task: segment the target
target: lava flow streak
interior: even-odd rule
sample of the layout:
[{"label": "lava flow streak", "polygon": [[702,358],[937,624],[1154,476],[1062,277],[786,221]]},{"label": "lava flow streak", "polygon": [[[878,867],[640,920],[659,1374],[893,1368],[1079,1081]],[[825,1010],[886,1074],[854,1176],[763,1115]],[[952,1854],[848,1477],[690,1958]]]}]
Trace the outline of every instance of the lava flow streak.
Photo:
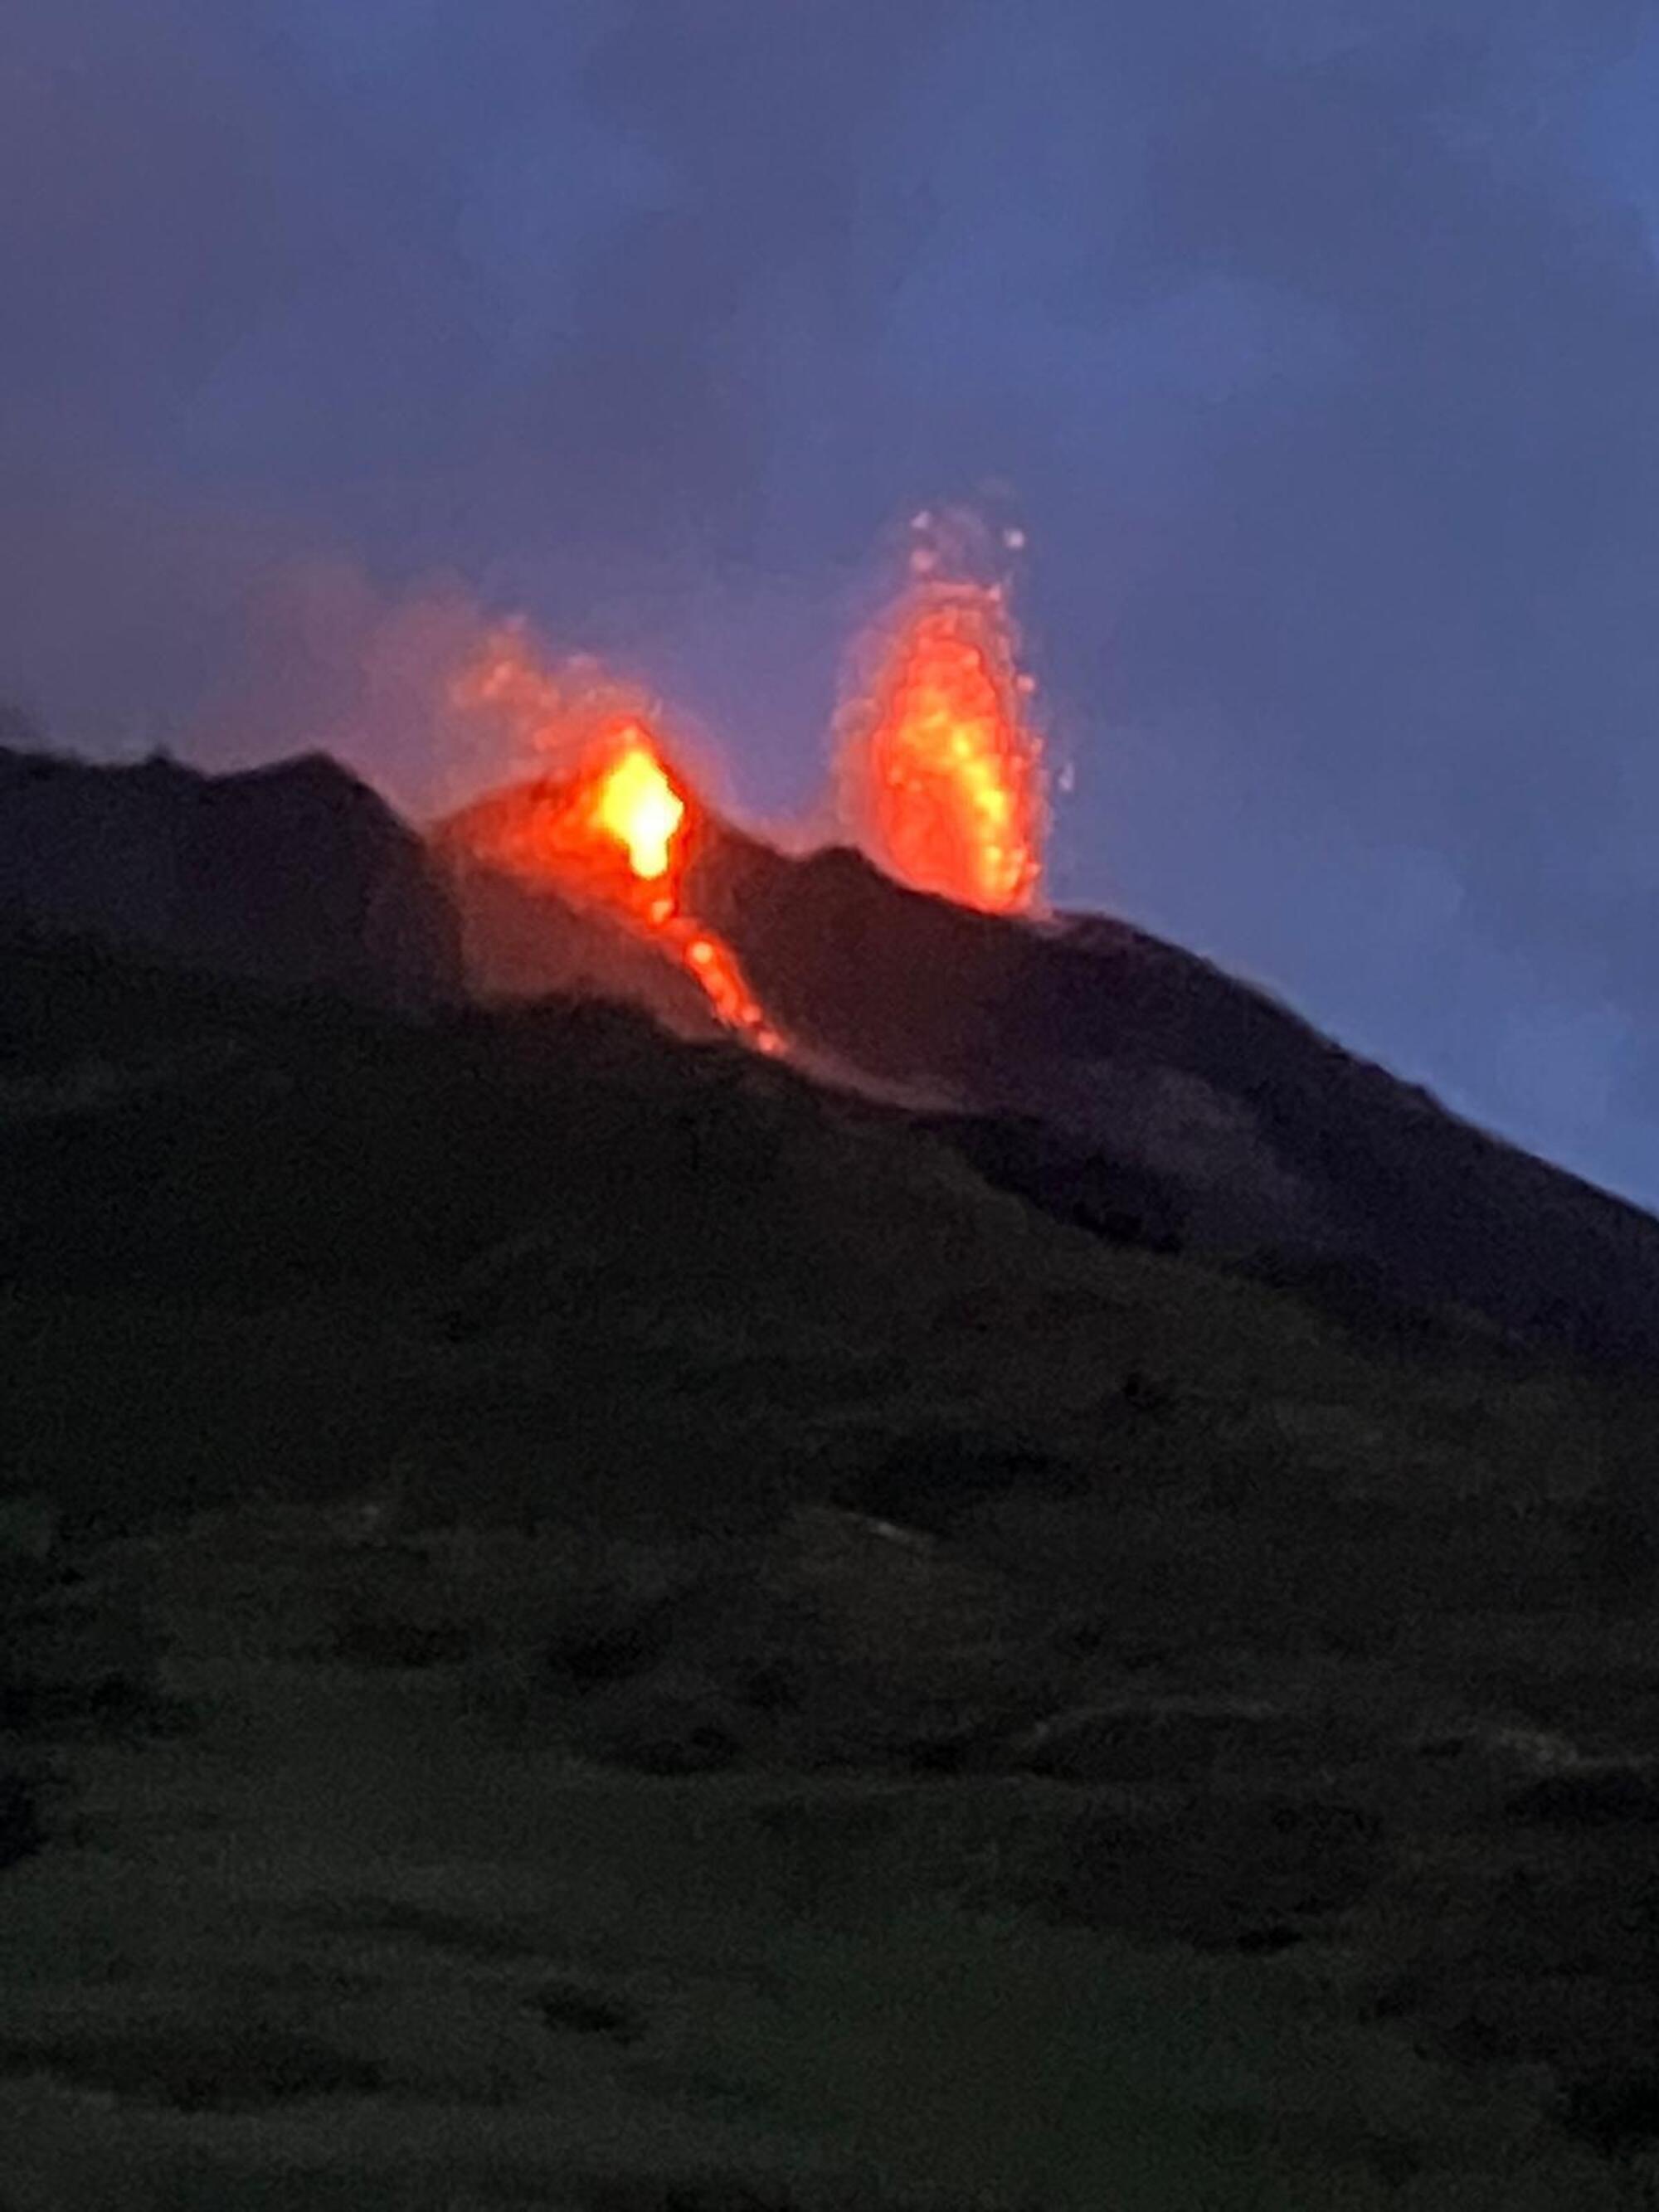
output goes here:
[{"label": "lava flow streak", "polygon": [[558,762],[554,769],[470,811],[451,825],[477,860],[581,903],[600,906],[660,945],[696,980],[720,1019],[763,1052],[776,1052],[780,1042],[750,991],[733,950],[687,909],[684,883],[700,814],[687,783],[668,763],[647,722],[636,712],[602,714],[582,727],[564,686],[534,659],[520,631],[508,629],[492,638],[487,651],[455,686],[459,705],[492,710],[540,754]]}]

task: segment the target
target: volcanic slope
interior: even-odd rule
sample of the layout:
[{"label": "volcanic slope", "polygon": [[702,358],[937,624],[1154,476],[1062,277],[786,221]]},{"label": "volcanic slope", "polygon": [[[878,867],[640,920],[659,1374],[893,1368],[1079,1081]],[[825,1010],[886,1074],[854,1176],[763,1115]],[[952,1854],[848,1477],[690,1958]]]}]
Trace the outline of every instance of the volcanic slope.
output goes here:
[{"label": "volcanic slope", "polygon": [[1542,1344],[1650,1367],[1659,1353],[1659,1222],[1458,1118],[1419,1089],[1343,1050],[1269,996],[1180,948],[1107,916],[1060,915],[1041,923],[975,913],[899,887],[854,853],[830,848],[798,859],[729,832],[710,838],[690,887],[700,910],[732,942],[772,1021],[800,1048],[863,1077],[909,1085],[974,1114],[1023,1120],[1040,1139],[1034,1192],[1061,1211],[1106,1170],[1143,1189],[1145,1213],[1191,1248],[1278,1276],[1434,1310],[1459,1309]]},{"label": "volcanic slope", "polygon": [[108,944],[277,983],[319,986],[407,1010],[455,1000],[463,989],[461,933],[453,904],[419,839],[373,791],[330,757],[315,753],[239,774],[208,775],[164,757],[116,767],[0,744],[0,915],[9,925],[83,932]]},{"label": "volcanic slope", "polygon": [[[843,1087],[933,1106],[936,1135],[959,1146],[989,1176],[1064,1218],[1120,1229],[1337,1300],[1431,1315],[1455,1311],[1579,1355],[1650,1366],[1659,1352],[1659,1226],[1651,1217],[1452,1115],[1425,1091],[1343,1050],[1263,992],[1126,923],[1100,915],[1024,916],[981,913],[899,886],[850,850],[785,854],[699,811],[679,890],[689,912],[723,945],[769,1029],[782,1036],[799,1066]],[[579,988],[630,999],[681,1036],[708,1035],[714,1011],[665,946],[580,900],[550,861],[544,880],[509,879],[486,861],[503,850],[529,849],[543,787],[532,783],[495,793],[437,830],[433,842],[462,921],[467,972],[478,994],[495,999]]]},{"label": "volcanic slope", "polygon": [[617,1007],[558,1003],[416,1022],[135,963],[94,945],[19,934],[0,953],[0,2106],[9,2200],[23,2205],[799,2204],[1547,2206],[1636,2203],[1658,2122],[1659,1956],[1648,1912],[1659,1713],[1649,1401],[1474,1332],[1372,1333],[1264,1285],[1068,1228],[986,1182],[936,1134],[725,1045],[688,1047]]}]

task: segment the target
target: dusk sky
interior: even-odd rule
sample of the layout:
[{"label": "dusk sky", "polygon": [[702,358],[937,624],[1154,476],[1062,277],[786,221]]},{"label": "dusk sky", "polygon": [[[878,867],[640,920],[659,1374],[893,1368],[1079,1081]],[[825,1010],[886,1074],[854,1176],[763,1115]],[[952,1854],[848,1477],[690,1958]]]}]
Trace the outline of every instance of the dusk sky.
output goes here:
[{"label": "dusk sky", "polygon": [[521,609],[556,652],[587,651],[650,684],[720,765],[721,797],[757,820],[799,818],[819,802],[842,657],[895,579],[906,519],[921,506],[975,501],[1030,532],[1018,603],[1054,755],[1075,784],[1059,801],[1049,888],[1057,902],[1115,910],[1215,957],[1480,1121],[1652,1204],[1659,1183],[1659,0],[8,0],[0,43],[0,687],[57,742],[102,755],[169,747],[214,766],[327,743],[416,814],[461,796],[471,772],[431,703],[442,653],[483,616]]}]

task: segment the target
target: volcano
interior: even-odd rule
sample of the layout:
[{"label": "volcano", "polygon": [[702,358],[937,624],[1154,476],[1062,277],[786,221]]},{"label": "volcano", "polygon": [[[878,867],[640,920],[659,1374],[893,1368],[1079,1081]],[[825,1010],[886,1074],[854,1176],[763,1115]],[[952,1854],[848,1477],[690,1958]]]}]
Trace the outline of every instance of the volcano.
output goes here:
[{"label": "volcano", "polygon": [[454,701],[548,767],[440,823],[431,840],[457,900],[471,988],[483,997],[590,990],[633,999],[684,1036],[733,1033],[823,1082],[929,1117],[988,1175],[1064,1218],[1197,1254],[1353,1303],[1473,1320],[1583,1355],[1644,1360],[1659,1350],[1659,1229],[1650,1218],[1455,1118],[1425,1091],[1340,1048],[1267,994],[1127,923],[1102,915],[1048,913],[1040,896],[1048,776],[1005,580],[939,550],[926,515],[907,591],[861,646],[837,724],[837,811],[858,845],[787,854],[723,820],[701,800],[638,696],[561,672],[520,623],[493,632],[458,680]]},{"label": "volcano", "polygon": [[[1062,1218],[1195,1253],[1337,1299],[1467,1320],[1584,1357],[1640,1362],[1659,1353],[1659,1222],[1451,1114],[1426,1091],[1345,1050],[1268,994],[1127,922],[1093,914],[1025,915],[983,911],[899,884],[856,851],[836,846],[797,857],[700,811],[678,896],[744,979],[745,1000],[804,1071],[837,1089],[901,1107],[952,1137],[983,1172]],[[475,988],[488,997],[597,988],[636,1002],[683,1035],[715,1036],[722,1022],[675,954],[620,912],[562,896],[555,872],[537,880],[482,860],[506,821],[546,802],[540,785],[504,792],[441,827],[434,848],[447,855]]]},{"label": "volcano", "polygon": [[1463,1318],[1574,1355],[1636,1363],[1659,1356],[1659,1222],[1453,1115],[1422,1090],[1344,1050],[1264,992],[1123,921],[1102,915],[989,910],[902,884],[851,848],[785,854],[707,809],[646,725],[623,720],[580,761],[487,795],[419,839],[360,782],[320,757],[219,779],[161,763],[118,769],[15,754],[0,758],[0,904],[12,924],[161,953],[195,969],[347,994],[408,1012],[468,996],[489,1002],[555,996],[631,1002],[683,1040],[737,1039],[839,1094],[942,1133],[981,1173],[1052,1214],[1110,1235],[1160,1244],[1361,1307]]},{"label": "volcano", "polygon": [[[58,2159],[69,2105],[89,2184],[38,2202],[113,2202],[140,2136],[222,2160],[226,2110],[305,2097],[351,2145],[330,2202],[406,2204],[424,2142],[497,2172],[503,2124],[563,2142],[570,2081],[594,2081],[628,2143],[708,2117],[710,2045],[677,2051],[720,1952],[717,2020],[755,1963],[754,2063],[710,2170],[752,2202],[775,2200],[743,2166],[782,2027],[805,2083],[860,1986],[858,2078],[884,2082],[911,2047],[1006,2052],[1011,2005],[1038,2008],[1003,2203],[1101,2055],[1258,1985],[1283,2031],[1282,1950],[1349,1963],[1297,1981],[1294,2041],[1376,2033],[1380,2100],[1409,2043],[1449,2069],[1422,2154],[1423,2203],[1464,2201],[1474,2090],[1524,2076],[1542,2102],[1492,2124],[1505,2170],[1480,2202],[1520,2202],[1562,2111],[1602,2146],[1647,2139],[1646,2076],[1620,2072],[1659,2034],[1659,1996],[1629,1949],[1650,1903],[1659,1548],[1650,1475],[1655,1407],[1639,1377],[1558,1355],[1650,1356],[1659,1331],[1659,1224],[1468,1127],[1242,982],[1117,921],[968,903],[915,888],[848,849],[782,854],[707,808],[647,718],[416,838],[339,771],[307,764],[237,788],[49,765],[15,811],[8,888],[27,927],[0,934],[0,1872],[31,1928],[5,2058],[22,2124]],[[409,1003],[402,972],[359,960],[438,914],[471,1001]],[[939,2118],[890,2203],[926,2198],[992,2074],[976,2065],[959,2107],[924,2081],[911,2102]],[[1613,2208],[1569,2142],[1533,2202]],[[1292,2081],[1261,2130],[1268,2142],[1329,2106],[1325,2080]],[[1321,2126],[1296,2202],[1354,2201]],[[113,2013],[107,1962],[76,1930],[119,1926],[134,1955]],[[1228,2112],[1254,2027],[1228,2013],[1216,2031]],[[1066,2203],[1137,2202],[1139,2140],[1127,2178],[1106,2170]],[[547,2201],[601,2201],[584,2168],[532,2176]],[[1231,2203],[1241,2140],[1229,2126],[1207,2202]],[[647,2199],[713,2203],[699,2167]],[[660,2000],[670,2070],[637,2064]],[[278,1966],[277,2012],[229,2020]],[[1134,1967],[1121,2025],[1089,2008]],[[364,2189],[361,2143],[386,2144],[385,2188]],[[982,2171],[978,2141],[951,2179],[966,2202]],[[229,866],[252,812],[261,866]],[[612,2073],[574,2075],[577,2032]],[[1249,2202],[1287,2201],[1277,2163]]]}]

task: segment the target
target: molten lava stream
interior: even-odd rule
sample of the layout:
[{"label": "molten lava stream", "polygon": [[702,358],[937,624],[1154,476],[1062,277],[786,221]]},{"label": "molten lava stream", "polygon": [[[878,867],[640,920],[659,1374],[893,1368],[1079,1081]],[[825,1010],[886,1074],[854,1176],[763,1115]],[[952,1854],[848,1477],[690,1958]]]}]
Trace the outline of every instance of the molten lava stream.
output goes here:
[{"label": "molten lava stream", "polygon": [[887,640],[870,690],[848,716],[840,765],[845,808],[875,860],[899,880],[969,906],[999,913],[1025,911],[1038,897],[1045,819],[1041,742],[1024,712],[1029,683],[1017,670],[1012,632],[1001,593],[994,587],[963,582],[925,586],[907,603]]},{"label": "molten lava stream", "polygon": [[693,818],[691,803],[643,722],[629,719],[600,733],[575,775],[527,789],[521,806],[494,822],[488,838],[474,844],[480,860],[612,909],[673,957],[697,982],[721,1021],[765,1054],[781,1050],[780,1040],[749,988],[734,951],[683,908],[684,886]]}]

